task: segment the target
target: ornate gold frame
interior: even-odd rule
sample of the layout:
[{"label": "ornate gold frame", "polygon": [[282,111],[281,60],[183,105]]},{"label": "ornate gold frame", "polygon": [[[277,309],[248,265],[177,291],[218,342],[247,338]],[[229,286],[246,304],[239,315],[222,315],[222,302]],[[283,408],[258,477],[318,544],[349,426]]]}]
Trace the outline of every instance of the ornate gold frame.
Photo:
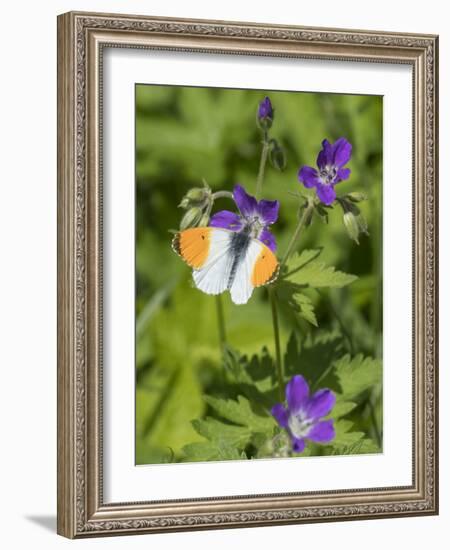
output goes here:
[{"label": "ornate gold frame", "polygon": [[[437,305],[438,201],[437,174],[438,40],[436,36],[328,29],[87,13],[66,13],[58,18],[58,533],[71,538],[89,536],[265,525],[434,514],[438,511],[437,373],[438,357]],[[410,64],[413,68],[413,119],[414,123],[413,180],[414,197],[413,240],[414,277],[413,376],[414,413],[413,424],[413,484],[409,486],[294,494],[268,495],[176,501],[104,504],[102,498],[102,215],[101,113],[102,50],[106,46],[240,54]]]}]

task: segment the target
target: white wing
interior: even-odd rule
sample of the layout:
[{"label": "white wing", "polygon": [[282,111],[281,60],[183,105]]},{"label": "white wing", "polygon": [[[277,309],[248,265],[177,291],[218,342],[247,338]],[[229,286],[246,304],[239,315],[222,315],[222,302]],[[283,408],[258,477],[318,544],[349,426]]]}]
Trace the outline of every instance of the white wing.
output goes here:
[{"label": "white wing", "polygon": [[252,239],[249,245],[244,258],[239,263],[230,291],[232,301],[236,304],[243,304],[247,303],[251,296],[254,288],[252,281],[252,274],[254,265],[264,246],[261,242],[255,239]]},{"label": "white wing", "polygon": [[232,232],[224,229],[214,228],[211,234],[209,253],[208,257],[204,265],[199,269],[193,269],[193,277],[196,287],[207,294],[214,295],[220,294],[227,289],[233,262],[233,258],[230,251]]}]

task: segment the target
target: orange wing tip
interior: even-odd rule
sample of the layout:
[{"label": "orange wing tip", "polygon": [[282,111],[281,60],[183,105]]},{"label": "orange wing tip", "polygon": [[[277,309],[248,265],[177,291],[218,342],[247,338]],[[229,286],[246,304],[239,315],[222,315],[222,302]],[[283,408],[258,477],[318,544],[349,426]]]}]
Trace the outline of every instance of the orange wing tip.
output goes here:
[{"label": "orange wing tip", "polygon": [[276,281],[278,278],[280,271],[280,265],[277,261],[277,265],[270,279],[264,283],[264,285],[268,285]]},{"label": "orange wing tip", "polygon": [[189,266],[195,269],[201,268],[205,263],[209,255],[211,227],[199,227],[187,229],[177,234],[172,241],[172,248]]},{"label": "orange wing tip", "polygon": [[251,281],[253,286],[256,287],[267,285],[275,281],[278,277],[280,269],[280,265],[276,257],[270,249],[266,246],[264,246],[261,251],[256,260],[253,269]]}]

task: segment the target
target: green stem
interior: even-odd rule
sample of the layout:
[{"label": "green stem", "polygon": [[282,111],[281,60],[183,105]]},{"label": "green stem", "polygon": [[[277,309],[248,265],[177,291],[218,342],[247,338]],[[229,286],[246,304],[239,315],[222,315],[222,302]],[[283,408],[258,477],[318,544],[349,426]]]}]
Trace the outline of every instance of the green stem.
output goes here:
[{"label": "green stem", "polygon": [[268,133],[265,131],[264,133],[263,144],[260,161],[259,169],[256,184],[256,193],[255,195],[258,200],[261,194],[264,177],[265,171],[268,155],[270,148],[270,142],[268,139]]},{"label": "green stem", "polygon": [[220,198],[229,198],[233,199],[233,193],[228,191],[218,191],[212,194],[212,199],[214,200]]},{"label": "green stem", "polygon": [[317,379],[312,385],[311,390],[311,391],[315,391],[319,386],[320,382],[325,379],[328,375],[334,368],[334,363],[331,363],[325,370]]},{"label": "green stem", "polygon": [[275,346],[275,365],[277,373],[278,381],[278,385],[280,403],[284,401],[284,374],[281,353],[280,337],[279,328],[278,312],[277,307],[277,301],[275,291],[269,287],[268,290],[272,313],[272,318],[274,334]]},{"label": "green stem", "polygon": [[312,213],[314,207],[314,203],[310,200],[304,210],[297,226],[293,234],[289,243],[285,254],[281,262],[280,267],[283,267],[289,258],[292,252],[298,238],[305,224],[310,217]]},{"label": "green stem", "polygon": [[226,337],[225,324],[223,307],[221,295],[216,295],[216,301],[217,317],[218,323],[219,341],[221,350],[222,352],[226,344]]}]

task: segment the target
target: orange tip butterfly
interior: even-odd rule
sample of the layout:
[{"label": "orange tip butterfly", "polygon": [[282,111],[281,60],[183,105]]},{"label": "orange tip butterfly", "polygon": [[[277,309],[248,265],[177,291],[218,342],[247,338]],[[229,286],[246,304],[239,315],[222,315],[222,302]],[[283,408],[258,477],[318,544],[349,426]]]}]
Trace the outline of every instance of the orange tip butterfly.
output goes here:
[{"label": "orange tip butterfly", "polygon": [[254,288],[271,283],[278,277],[279,263],[273,252],[263,243],[244,232],[234,232],[226,229],[211,227],[198,227],[184,230],[176,235],[172,242],[173,249],[193,270],[193,279],[196,287],[207,294],[217,295],[227,290],[230,291],[232,301],[236,304],[243,304],[247,303],[252,294]]}]

